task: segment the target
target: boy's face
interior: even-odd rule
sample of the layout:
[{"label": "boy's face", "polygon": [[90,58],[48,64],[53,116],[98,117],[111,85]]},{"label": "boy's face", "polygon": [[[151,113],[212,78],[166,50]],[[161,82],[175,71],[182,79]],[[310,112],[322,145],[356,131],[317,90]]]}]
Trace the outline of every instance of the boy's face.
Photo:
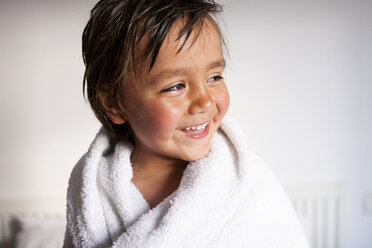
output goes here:
[{"label": "boy's face", "polygon": [[[131,76],[124,89],[124,104],[126,117],[134,133],[135,139],[134,153],[144,158],[165,159],[172,159],[188,161],[195,161],[205,156],[209,151],[212,138],[218,128],[223,117],[227,111],[229,104],[229,95],[222,76],[225,64],[223,59],[219,37],[211,23],[205,22],[197,40],[193,43],[196,32],[195,30],[181,51],[177,53],[182,44],[185,37],[176,42],[181,26],[180,20],[174,26],[162,45],[153,68],[148,72],[150,57],[136,69],[136,77]],[[110,118],[117,123],[122,123],[120,117]]]}]

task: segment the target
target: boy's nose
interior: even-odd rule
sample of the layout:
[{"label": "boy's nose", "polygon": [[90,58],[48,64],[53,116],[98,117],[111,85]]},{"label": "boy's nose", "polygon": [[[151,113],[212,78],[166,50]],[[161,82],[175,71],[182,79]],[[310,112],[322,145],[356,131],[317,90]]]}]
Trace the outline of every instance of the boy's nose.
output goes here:
[{"label": "boy's nose", "polygon": [[193,94],[191,103],[189,107],[189,113],[192,114],[204,113],[210,111],[212,108],[213,110],[214,102],[214,101],[210,94],[204,89],[195,89],[195,92],[191,93]]}]

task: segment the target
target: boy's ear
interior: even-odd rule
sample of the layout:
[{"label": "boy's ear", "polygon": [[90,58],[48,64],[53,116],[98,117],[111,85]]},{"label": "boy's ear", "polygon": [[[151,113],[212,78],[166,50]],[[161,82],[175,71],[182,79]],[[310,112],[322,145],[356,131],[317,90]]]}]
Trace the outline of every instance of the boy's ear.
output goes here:
[{"label": "boy's ear", "polygon": [[117,109],[112,106],[112,104],[108,105],[107,98],[105,100],[105,97],[101,95],[101,103],[104,109],[106,115],[114,124],[118,124],[119,125],[125,123],[127,119],[125,115],[121,112],[121,114]]},{"label": "boy's ear", "polygon": [[109,109],[104,106],[107,117],[115,124],[122,124],[126,122],[126,117],[120,114],[114,109]]}]

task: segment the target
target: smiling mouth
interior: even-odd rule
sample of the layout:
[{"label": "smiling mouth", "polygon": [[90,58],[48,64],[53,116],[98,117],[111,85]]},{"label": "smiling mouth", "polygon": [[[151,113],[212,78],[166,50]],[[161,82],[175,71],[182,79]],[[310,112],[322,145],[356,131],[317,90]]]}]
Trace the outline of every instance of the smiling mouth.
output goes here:
[{"label": "smiling mouth", "polygon": [[210,124],[210,120],[206,122],[198,125],[186,127],[181,129],[177,129],[178,131],[188,137],[195,139],[199,139],[204,137],[208,135],[209,131]]}]

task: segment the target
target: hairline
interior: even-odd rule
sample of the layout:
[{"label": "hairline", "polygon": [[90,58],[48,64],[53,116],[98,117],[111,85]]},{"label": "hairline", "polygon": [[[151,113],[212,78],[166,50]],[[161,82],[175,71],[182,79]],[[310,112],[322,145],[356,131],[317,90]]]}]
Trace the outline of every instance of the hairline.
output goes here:
[{"label": "hairline", "polygon": [[[223,37],[220,29],[216,21],[209,13],[197,21],[193,26],[191,33],[197,32],[188,48],[189,50],[193,46],[199,37],[200,33],[202,32],[204,27],[204,23],[208,22],[212,27],[216,33],[219,40],[222,58],[225,63],[225,60],[223,54],[223,47],[226,47],[225,41]],[[146,51],[148,51],[149,47],[149,41],[141,50],[140,52],[136,57],[133,53],[133,61],[137,62],[136,58],[137,56],[141,57],[140,63],[144,62],[150,58],[150,63],[148,69],[148,73],[150,73],[154,66],[159,54],[157,53],[155,54],[153,49],[151,50],[151,54],[145,55]],[[178,49],[177,54],[181,52],[185,48],[186,44],[190,37],[184,31],[187,25],[185,25],[179,29],[180,33],[177,37],[175,41],[181,40],[185,36],[186,36],[182,43],[181,47]],[[171,31],[178,21],[183,18],[184,20],[188,16],[181,16],[174,22],[169,31],[162,41],[161,46],[158,52],[159,52],[165,41],[169,36],[172,31]],[[128,69],[133,71],[136,75],[135,67],[134,68]],[[195,30],[194,26],[198,26],[198,30]],[[147,37],[145,34],[143,38]],[[133,62],[133,66],[135,65]]]}]

